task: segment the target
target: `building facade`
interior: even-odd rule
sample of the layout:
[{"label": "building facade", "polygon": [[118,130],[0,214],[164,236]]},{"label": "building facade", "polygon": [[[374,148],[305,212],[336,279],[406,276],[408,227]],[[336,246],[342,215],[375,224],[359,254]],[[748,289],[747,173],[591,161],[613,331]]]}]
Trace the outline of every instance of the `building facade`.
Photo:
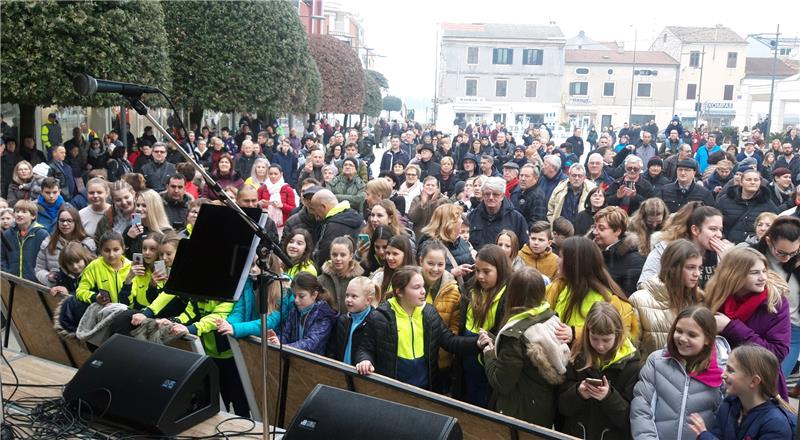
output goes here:
[{"label": "building facade", "polygon": [[735,125],[737,110],[744,105],[741,96],[741,82],[745,75],[745,65],[747,41],[727,27],[718,25],[714,27],[689,27],[667,26],[659,34],[651,46],[651,51],[664,51],[679,62],[678,84],[675,90],[675,113],[681,117],[684,126],[695,126],[698,121],[712,127],[721,127]]},{"label": "building facade", "polygon": [[659,126],[665,126],[673,115],[674,93],[679,62],[664,52],[641,51],[566,49],[564,79],[561,87],[564,119],[573,127],[595,127],[599,129],[611,125],[618,128],[625,122],[636,123],[643,125],[654,119]]},{"label": "building facade", "polygon": [[564,65],[564,51],[565,39],[559,27],[551,25],[469,24],[443,23],[440,30],[439,60],[435,104],[437,117],[436,122],[439,127],[451,127],[455,125],[485,121],[503,122],[513,131],[519,131],[531,124],[555,126],[561,118],[560,92]]}]

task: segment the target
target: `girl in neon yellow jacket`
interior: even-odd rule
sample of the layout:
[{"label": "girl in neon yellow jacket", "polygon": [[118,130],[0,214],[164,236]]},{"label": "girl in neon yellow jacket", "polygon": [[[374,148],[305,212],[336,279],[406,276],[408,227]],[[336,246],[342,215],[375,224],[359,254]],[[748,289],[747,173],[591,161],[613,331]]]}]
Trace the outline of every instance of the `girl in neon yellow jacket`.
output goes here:
[{"label": "girl in neon yellow jacket", "polygon": [[117,231],[109,230],[101,236],[98,248],[101,256],[90,263],[85,268],[76,292],[77,299],[85,303],[97,302],[102,305],[114,302],[120,302],[120,294],[125,280],[131,268],[131,261],[124,257],[124,244],[122,236]]}]

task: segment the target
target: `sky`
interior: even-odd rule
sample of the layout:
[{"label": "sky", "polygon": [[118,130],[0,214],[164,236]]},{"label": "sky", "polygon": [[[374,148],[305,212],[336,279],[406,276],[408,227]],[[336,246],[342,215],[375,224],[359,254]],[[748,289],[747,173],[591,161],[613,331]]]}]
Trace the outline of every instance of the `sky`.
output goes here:
[{"label": "sky", "polygon": [[[409,108],[416,108],[417,115],[424,114],[426,106],[430,108],[434,92],[435,64],[437,44],[437,24],[444,22],[469,23],[488,23],[547,24],[554,20],[566,38],[576,36],[581,29],[592,39],[599,41],[623,41],[627,50],[632,50],[636,39],[637,50],[649,47],[656,35],[666,26],[703,26],[712,27],[719,24],[729,27],[743,37],[751,34],[775,32],[776,25],[780,23],[782,36],[800,37],[800,4],[783,0],[763,0],[756,3],[740,4],[732,2],[673,0],[659,2],[635,1],[597,1],[575,0],[563,3],[513,0],[335,0],[346,10],[357,13],[363,18],[366,44],[378,54],[374,68],[386,76],[390,86],[389,93],[403,99]],[[636,28],[636,38],[631,25]]]}]

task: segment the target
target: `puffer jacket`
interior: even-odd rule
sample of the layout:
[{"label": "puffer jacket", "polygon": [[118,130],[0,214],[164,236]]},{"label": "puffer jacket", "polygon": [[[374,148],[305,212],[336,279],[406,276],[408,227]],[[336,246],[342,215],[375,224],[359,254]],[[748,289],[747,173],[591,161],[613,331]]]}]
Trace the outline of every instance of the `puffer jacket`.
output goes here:
[{"label": "puffer jacket", "polygon": [[[465,264],[474,264],[474,260],[470,248],[469,243],[464,240],[458,235],[456,239],[453,243],[442,242],[449,251],[458,265]],[[424,234],[419,237],[416,248],[417,250],[417,258],[419,259],[420,255],[419,254],[423,248],[425,243],[433,237]],[[450,271],[453,267],[449,257],[445,255],[445,262],[446,270]]]},{"label": "puffer jacket", "polygon": [[291,215],[285,222],[284,227],[283,235],[288,236],[294,230],[300,228],[305,229],[314,237],[318,237],[322,224],[309,212],[305,206],[301,206],[300,210]]},{"label": "puffer jacket", "polygon": [[622,289],[626,295],[631,295],[636,289],[638,279],[645,261],[645,257],[640,254],[638,250],[638,237],[634,234],[626,234],[624,238],[601,252],[609,272],[612,278]]},{"label": "puffer jacket", "polygon": [[515,209],[508,199],[504,199],[499,211],[495,214],[490,214],[487,210],[485,204],[481,203],[471,212],[468,215],[470,226],[470,242],[475,250],[479,250],[483,245],[494,243],[499,232],[504,229],[512,230],[519,237],[527,237],[527,223],[524,217]]},{"label": "puffer jacket", "polygon": [[[559,321],[552,311],[547,310],[503,327],[498,336],[495,350],[486,352],[484,356],[486,375],[493,392],[491,401],[494,408],[502,414],[549,428],[553,425],[556,416],[557,386],[563,382],[570,351],[566,344],[559,344],[554,334],[545,337],[537,332],[552,328],[544,323],[550,320]],[[537,336],[542,336],[541,341],[536,341]]]},{"label": "puffer jacket", "polygon": [[340,313],[347,313],[345,302],[345,296],[348,285],[353,278],[363,275],[364,271],[360,264],[353,260],[343,276],[337,275],[330,261],[326,261],[322,267],[322,274],[318,275],[318,280],[323,287],[333,297],[334,301],[332,308],[336,310]]},{"label": "puffer jacket", "polygon": [[[347,343],[350,335],[353,319],[350,313],[345,312],[340,314],[337,319],[327,345],[326,354],[327,357],[341,361],[344,359]],[[358,326],[352,333],[351,354],[351,361],[355,360],[355,354],[358,350],[364,337],[367,325],[372,325],[371,322],[375,315],[376,311],[372,309]]]},{"label": "puffer jacket", "polygon": [[[570,185],[569,180],[563,180],[554,189],[548,202],[547,215],[547,221],[552,223],[554,219],[561,216],[565,199],[568,191],[570,191]],[[596,186],[591,180],[587,179],[583,183],[575,214],[579,213],[585,209],[585,203],[589,192]]]},{"label": "puffer jacket", "polygon": [[558,256],[553,253],[551,249],[548,248],[544,253],[537,255],[533,253],[528,244],[525,244],[518,255],[526,265],[535,269],[552,280],[555,278],[558,272]]},{"label": "puffer jacket", "polygon": [[349,202],[342,201],[329,211],[318,233],[315,237],[319,237],[316,244],[314,255],[315,264],[320,267],[329,259],[331,242],[336,238],[343,236],[352,236],[355,240],[362,229],[364,222],[362,216],[355,210],[350,208]]},{"label": "puffer jacket", "polygon": [[[564,419],[563,425],[560,431],[579,438],[597,440],[622,440],[631,438],[630,423],[630,403],[633,398],[634,385],[638,382],[640,367],[640,355],[627,338],[609,364],[601,368],[595,367],[577,370],[576,365],[585,365],[581,355],[568,366],[565,380],[559,390],[558,408]],[[601,401],[592,398],[584,399],[577,393],[578,386],[587,378],[601,379],[605,376],[610,386],[608,395]]]},{"label": "puffer jacket", "polygon": [[768,188],[764,184],[750,200],[744,201],[741,196],[741,186],[731,186],[721,194],[717,201],[717,206],[723,215],[723,224],[726,238],[733,243],[742,243],[750,236],[755,234],[754,226],[755,220],[762,212],[770,212],[779,213],[777,206],[771,200]]},{"label": "puffer jacket", "polygon": [[715,206],[716,202],[713,194],[709,191],[699,182],[692,182],[687,190],[682,190],[677,182],[674,182],[663,186],[656,192],[655,196],[663,200],[671,213],[675,213],[683,206],[692,201],[701,201],[706,206]]},{"label": "puffer jacket", "polygon": [[[398,370],[398,339],[397,318],[388,301],[384,301],[378,307],[370,325],[366,327],[366,332],[358,350],[354,355],[356,364],[367,359],[373,364],[376,373],[392,378],[397,378]],[[426,364],[428,388],[432,390],[434,380],[438,375],[438,353],[440,346],[449,352],[465,355],[477,355],[479,351],[477,344],[477,336],[456,336],[447,328],[434,307],[426,303],[422,309],[424,349],[424,355]]]},{"label": "puffer jacket", "polygon": [[742,417],[743,408],[740,399],[735,396],[727,396],[717,410],[715,427],[700,434],[697,440],[740,439],[779,440],[794,438],[798,417],[782,406],[775,400],[770,400],[753,408]]},{"label": "puffer jacket", "polygon": [[111,302],[115,303],[121,302],[119,296],[128,273],[130,271],[132,263],[123,256],[121,269],[116,270],[104,261],[103,257],[98,257],[87,265],[82,274],[80,283],[76,292],[76,297],[81,301],[85,303],[90,303],[94,302],[98,293],[102,290],[108,292]]},{"label": "puffer jacket", "polygon": [[688,417],[694,413],[699,413],[708,428],[713,429],[715,422],[714,412],[722,401],[722,366],[718,364],[717,348],[712,353],[713,359],[707,369],[690,375],[686,371],[682,362],[674,358],[665,350],[659,350],[650,354],[640,372],[639,381],[634,388],[634,396],[631,402],[630,422],[633,438],[654,440],[661,439],[695,440],[696,436],[688,426]]},{"label": "puffer jacket", "polygon": [[439,195],[437,199],[428,201],[424,203],[422,202],[421,195],[414,197],[408,211],[408,217],[413,224],[413,231],[416,236],[420,236],[423,228],[429,223],[436,208],[443,204],[448,203],[448,199],[443,195]]},{"label": "puffer jacket", "polygon": [[643,361],[651,353],[666,347],[669,331],[676,315],[671,308],[669,293],[664,284],[656,277],[647,279],[643,282],[641,288],[630,296],[629,300],[637,314],[641,330],[641,334],[638,347]]},{"label": "puffer jacket", "polygon": [[[47,248],[50,242],[51,236],[47,236],[42,243],[36,259],[36,278],[39,283],[45,286],[50,287],[56,285],[48,280],[48,276],[50,272],[57,272],[60,268],[58,261],[61,252],[66,244],[65,240],[61,240],[56,245],[55,252],[51,253]],[[93,254],[96,252],[96,246],[93,238],[87,237],[80,243]]]},{"label": "puffer jacket", "polygon": [[[460,315],[461,292],[454,276],[445,270],[440,281],[436,287],[439,289],[436,292],[428,291],[428,295],[432,300],[432,304],[439,314],[444,324],[452,333],[457,335],[460,327]],[[449,368],[452,364],[453,356],[443,349],[439,349],[439,368],[444,369]]]},{"label": "puffer jacket", "polygon": [[[286,318],[282,323],[279,337],[281,342],[295,348],[318,354],[324,354],[331,333],[338,314],[324,300],[317,300],[303,322],[299,312],[295,306]],[[300,334],[300,328],[301,324],[303,328],[303,335]]]},{"label": "puffer jacket", "polygon": [[355,176],[351,179],[347,179],[344,175],[339,175],[332,180],[330,190],[334,193],[339,201],[348,201],[353,209],[361,210],[365,200],[366,195],[365,190],[365,183],[359,176]]},{"label": "puffer jacket", "polygon": [[34,221],[28,229],[25,236],[21,238],[19,230],[15,224],[10,228],[2,233],[2,253],[0,257],[1,266],[3,271],[28,280],[34,282],[38,282],[35,271],[36,265],[36,260],[42,243],[48,236],[47,230],[40,224]]}]

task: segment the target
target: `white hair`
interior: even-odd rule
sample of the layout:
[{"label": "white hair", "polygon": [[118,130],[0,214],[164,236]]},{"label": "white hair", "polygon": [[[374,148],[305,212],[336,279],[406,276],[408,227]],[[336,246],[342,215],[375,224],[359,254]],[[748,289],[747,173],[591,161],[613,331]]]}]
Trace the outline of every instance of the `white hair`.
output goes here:
[{"label": "white hair", "polygon": [[548,163],[554,167],[558,169],[561,169],[561,165],[562,165],[560,157],[557,155],[546,155],[543,159],[543,163]]},{"label": "white hair", "polygon": [[579,163],[575,163],[570,166],[568,171],[571,172],[574,170],[580,171],[580,172],[585,174],[586,171],[583,165]]},{"label": "white hair", "polygon": [[624,164],[627,165],[630,163],[637,162],[642,166],[643,166],[643,161],[640,157],[633,155],[629,155],[624,159]]},{"label": "white hair", "polygon": [[481,191],[489,190],[494,192],[505,193],[506,183],[504,179],[500,177],[492,176],[494,177],[488,177],[481,187]]}]

